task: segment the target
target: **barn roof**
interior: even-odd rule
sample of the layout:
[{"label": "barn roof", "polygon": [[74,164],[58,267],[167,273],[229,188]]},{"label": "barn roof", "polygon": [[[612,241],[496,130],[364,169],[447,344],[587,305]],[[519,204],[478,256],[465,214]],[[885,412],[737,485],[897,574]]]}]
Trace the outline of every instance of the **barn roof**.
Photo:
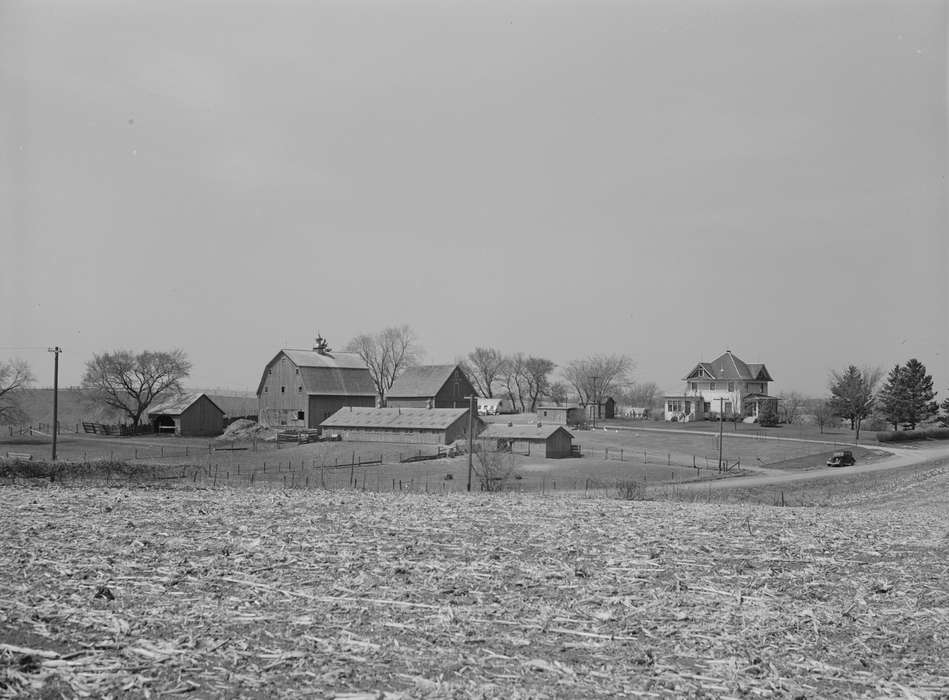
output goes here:
[{"label": "barn roof", "polygon": [[738,380],[748,380],[773,381],[763,363],[748,364],[738,358],[729,349],[722,355],[710,362],[700,362],[692,369],[684,379],[695,378],[697,371],[704,378],[729,381]]},{"label": "barn roof", "polygon": [[468,409],[447,408],[443,409],[411,408],[376,408],[344,407],[322,422],[322,427],[339,428],[373,428],[445,430],[468,413]]},{"label": "barn roof", "polygon": [[377,392],[368,369],[358,353],[289,349],[282,349],[267,363],[256,392],[260,396],[267,376],[267,372],[282,356],[286,356],[299,369],[306,394],[353,396],[375,396]]},{"label": "barn roof", "polygon": [[219,411],[224,412],[208,395],[203,392],[183,394],[163,402],[148,411],[148,416],[157,415],[181,415],[196,402],[202,397],[206,397]]},{"label": "barn roof", "polygon": [[408,368],[397,378],[393,385],[386,393],[387,397],[407,398],[412,397],[434,397],[447,382],[458,365],[424,365]]},{"label": "barn roof", "polygon": [[256,415],[258,412],[258,399],[254,396],[230,396],[208,393],[207,396],[228,416],[241,416]]},{"label": "barn roof", "polygon": [[573,434],[562,426],[549,424],[516,424],[510,425],[502,423],[490,423],[478,437],[484,438],[507,439],[546,440],[558,431],[562,431],[572,438]]}]

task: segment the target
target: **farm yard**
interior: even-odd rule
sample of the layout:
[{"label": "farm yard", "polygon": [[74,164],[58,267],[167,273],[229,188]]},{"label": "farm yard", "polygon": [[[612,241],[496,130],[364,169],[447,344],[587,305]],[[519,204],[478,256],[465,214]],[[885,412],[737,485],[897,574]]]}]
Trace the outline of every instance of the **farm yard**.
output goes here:
[{"label": "farm yard", "polygon": [[854,491],[820,508],[635,501],[529,494],[380,494],[324,490],[10,486],[0,489],[0,566],[7,573],[0,581],[0,696],[60,696],[178,695],[248,697],[306,695],[331,698],[484,697],[945,697],[949,690],[947,625],[949,621],[948,546],[944,516],[949,504],[949,471],[939,466],[904,475],[898,498],[886,504],[893,484]]}]

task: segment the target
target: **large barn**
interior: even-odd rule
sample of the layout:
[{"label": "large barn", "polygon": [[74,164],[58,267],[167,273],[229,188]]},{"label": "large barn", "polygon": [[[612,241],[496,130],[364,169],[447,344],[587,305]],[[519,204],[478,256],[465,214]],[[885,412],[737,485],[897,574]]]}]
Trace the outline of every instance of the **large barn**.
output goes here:
[{"label": "large barn", "polygon": [[469,398],[477,393],[465,373],[459,365],[425,365],[406,369],[398,378],[386,393],[386,406],[408,408],[414,407],[425,408],[468,408]]},{"label": "large barn", "polygon": [[499,449],[507,449],[529,455],[533,454],[550,458],[571,457],[573,434],[561,425],[547,424],[513,424],[491,423],[479,436],[479,440],[494,441]]},{"label": "large barn", "polygon": [[318,338],[313,350],[283,349],[266,365],[257,390],[259,423],[274,427],[285,426],[303,428],[316,428],[325,419],[344,407],[375,407],[377,392],[366,365],[357,353],[331,351],[323,338]]},{"label": "large barn", "polygon": [[204,393],[193,393],[182,395],[165,401],[149,410],[147,414],[149,421],[157,432],[161,433],[165,432],[180,436],[215,436],[223,433],[224,423],[224,411]]},{"label": "large barn", "polygon": [[[469,414],[468,409],[458,409],[396,408],[347,408],[341,409],[322,422],[323,431],[340,435],[345,441],[356,441],[387,442],[413,444],[448,444],[467,437]],[[474,417],[474,434],[478,434],[483,427],[482,420]]]}]

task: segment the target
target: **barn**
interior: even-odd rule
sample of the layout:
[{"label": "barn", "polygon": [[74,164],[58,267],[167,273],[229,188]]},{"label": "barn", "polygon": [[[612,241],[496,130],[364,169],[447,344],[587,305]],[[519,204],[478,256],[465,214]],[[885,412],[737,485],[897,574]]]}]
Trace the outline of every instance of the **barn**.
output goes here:
[{"label": "barn", "polygon": [[180,436],[215,436],[222,433],[224,426],[224,411],[203,392],[182,395],[166,401],[151,409],[147,413],[149,421],[157,432],[165,432]]},{"label": "barn", "polygon": [[[342,408],[325,420],[321,426],[324,433],[338,434],[346,441],[387,442],[413,444],[449,444],[459,439],[467,438],[469,409],[453,408],[435,409],[419,408]],[[474,433],[478,434],[483,427],[482,420],[474,417]]]},{"label": "barn", "polygon": [[531,455],[543,456],[549,458],[571,457],[573,434],[561,425],[545,424],[526,424],[522,425],[495,423],[488,425],[479,436],[479,440],[494,441],[498,448]]},{"label": "barn", "polygon": [[224,412],[224,422],[225,426],[239,419],[246,419],[257,421],[258,417],[258,401],[255,395],[237,395],[231,394],[207,393],[208,397]]},{"label": "barn", "polygon": [[537,420],[542,423],[560,425],[579,425],[585,422],[585,408],[574,404],[566,405],[539,405],[536,409]]},{"label": "barn", "polygon": [[282,349],[265,366],[257,391],[258,419],[260,423],[274,427],[285,426],[301,428],[316,428],[323,420],[344,407],[375,407],[377,402],[377,392],[366,365],[357,353],[332,351],[322,337],[318,337],[312,350]]},{"label": "barn", "polygon": [[386,393],[386,406],[406,408],[468,408],[470,396],[476,395],[476,391],[465,373],[459,365],[425,365],[406,369]]}]

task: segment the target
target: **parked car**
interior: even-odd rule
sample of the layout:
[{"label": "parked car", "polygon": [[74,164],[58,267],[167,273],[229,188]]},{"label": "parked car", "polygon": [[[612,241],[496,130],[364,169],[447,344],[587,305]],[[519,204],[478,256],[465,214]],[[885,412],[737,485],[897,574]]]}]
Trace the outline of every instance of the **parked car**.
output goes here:
[{"label": "parked car", "polygon": [[832,467],[838,467],[847,466],[855,464],[855,459],[851,451],[847,450],[841,451],[834,452],[832,456],[826,462],[827,466]]}]

